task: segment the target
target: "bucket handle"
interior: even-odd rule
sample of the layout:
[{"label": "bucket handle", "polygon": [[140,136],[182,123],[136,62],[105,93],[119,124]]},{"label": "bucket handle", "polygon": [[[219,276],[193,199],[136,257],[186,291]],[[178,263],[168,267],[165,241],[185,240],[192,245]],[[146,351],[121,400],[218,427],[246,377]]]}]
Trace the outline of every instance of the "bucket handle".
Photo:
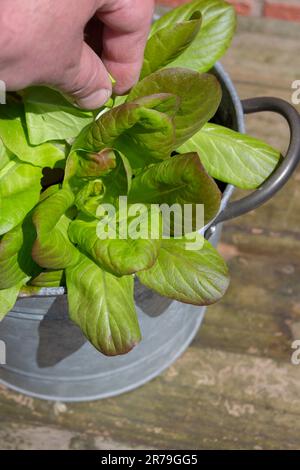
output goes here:
[{"label": "bucket handle", "polygon": [[231,203],[218,215],[213,224],[207,231],[205,235],[207,239],[213,234],[218,224],[237,217],[253,210],[257,208],[273,197],[288,181],[292,175],[300,161],[300,115],[294,107],[282,99],[270,97],[259,97],[250,99],[243,100],[242,103],[244,114],[249,114],[268,111],[277,113],[285,118],[289,124],[290,132],[290,142],[288,151],[286,156],[267,180],[254,192],[240,200]]}]

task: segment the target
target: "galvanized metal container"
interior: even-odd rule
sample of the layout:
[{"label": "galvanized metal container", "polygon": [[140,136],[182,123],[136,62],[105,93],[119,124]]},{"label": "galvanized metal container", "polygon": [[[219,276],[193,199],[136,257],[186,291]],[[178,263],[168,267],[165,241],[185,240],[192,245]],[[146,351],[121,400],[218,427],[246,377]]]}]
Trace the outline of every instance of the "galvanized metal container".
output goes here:
[{"label": "galvanized metal container", "polygon": [[[19,299],[15,307],[0,325],[0,340],[5,342],[7,349],[7,365],[0,367],[0,382],[15,390],[38,398],[71,402],[93,400],[114,396],[131,390],[144,384],[158,375],[169,366],[182,354],[192,341],[200,326],[206,309],[183,304],[163,298],[137,283],[136,290],[136,304],[143,337],[142,343],[126,356],[108,358],[100,354],[87,342],[80,331],[68,318],[68,309],[66,296],[63,289],[44,289],[38,297]],[[260,111],[269,108],[284,115],[288,119],[292,132],[292,139],[289,153],[280,168],[275,173],[273,180],[258,191],[240,201],[230,204],[229,200],[234,190],[233,186],[227,186],[223,195],[221,211],[216,220],[206,228],[206,235],[215,246],[218,242],[221,232],[221,222],[252,209],[271,197],[286,182],[300,157],[299,116],[289,105],[279,100],[264,99],[245,102],[246,112]],[[229,78],[221,66],[217,65],[214,70],[222,85],[223,91],[223,100],[215,121],[244,133],[244,121],[242,104]]]}]

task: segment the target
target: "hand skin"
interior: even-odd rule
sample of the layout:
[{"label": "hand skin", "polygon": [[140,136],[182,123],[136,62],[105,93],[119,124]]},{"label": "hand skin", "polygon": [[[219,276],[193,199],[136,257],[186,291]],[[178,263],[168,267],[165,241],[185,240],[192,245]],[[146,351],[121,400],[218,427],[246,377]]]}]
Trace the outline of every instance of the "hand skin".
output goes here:
[{"label": "hand skin", "polygon": [[[8,91],[17,91],[32,85],[50,85],[69,95],[84,109],[95,109],[103,105],[113,92],[109,72],[117,82],[114,88],[115,93],[122,94],[132,87],[138,79],[142,64],[144,49],[150,27],[155,0],[0,0],[0,80],[5,81]],[[91,18],[93,36],[89,42],[94,44],[96,49],[101,50],[101,59],[87,43],[84,33],[87,24]]]}]

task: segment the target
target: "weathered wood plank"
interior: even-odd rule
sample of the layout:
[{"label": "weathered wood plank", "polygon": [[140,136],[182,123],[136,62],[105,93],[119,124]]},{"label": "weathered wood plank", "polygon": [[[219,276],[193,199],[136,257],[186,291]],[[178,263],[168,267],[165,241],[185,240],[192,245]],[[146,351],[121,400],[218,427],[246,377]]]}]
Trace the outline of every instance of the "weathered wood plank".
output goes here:
[{"label": "weathered wood plank", "polygon": [[221,349],[221,350],[252,355],[259,357],[270,357],[278,360],[285,364],[289,362],[291,354],[291,345],[295,337],[299,320],[300,293],[298,288],[300,275],[300,264],[283,262],[280,257],[274,259],[262,254],[241,252],[223,243],[220,248],[224,255],[230,256],[231,285],[223,301],[217,305],[209,308],[202,328],[196,342],[197,347],[201,348],[205,347]]},{"label": "weathered wood plank", "polygon": [[90,433],[80,432],[82,433],[62,429],[54,426],[26,425],[11,422],[9,423],[0,423],[0,434],[1,450],[104,450],[108,449],[113,450],[131,450],[130,445],[123,446],[118,443],[109,440],[104,437]]},{"label": "weathered wood plank", "polygon": [[231,48],[223,60],[223,62],[228,70],[234,78],[236,82],[242,82],[261,89],[261,93],[264,93],[270,89],[275,88],[285,94],[288,93],[288,99],[291,100],[292,90],[291,86],[293,81],[299,79],[300,61],[299,47],[300,37],[300,29],[298,25],[290,23],[285,23],[268,19],[239,18],[239,22],[238,33],[234,39],[233,44]]},{"label": "weathered wood plank", "polygon": [[[283,366],[271,359],[265,359],[230,353],[207,348],[201,350],[192,348],[170,369],[162,376],[133,394],[128,394],[99,403],[80,404],[68,406],[58,415],[53,412],[53,406],[36,401],[32,405],[31,413],[26,418],[26,424],[29,428],[41,426],[47,412],[47,427],[56,426],[72,433],[97,436],[101,439],[134,447],[139,446],[182,449],[233,448],[237,449],[258,447],[267,449],[276,448],[297,449],[300,444],[300,431],[299,406],[300,368],[287,364]],[[5,397],[6,411],[6,418],[12,413],[16,418],[14,423],[23,425],[27,407],[21,405],[10,394]],[[44,445],[43,440],[37,437],[36,447]],[[6,419],[1,423],[6,428]]]}]

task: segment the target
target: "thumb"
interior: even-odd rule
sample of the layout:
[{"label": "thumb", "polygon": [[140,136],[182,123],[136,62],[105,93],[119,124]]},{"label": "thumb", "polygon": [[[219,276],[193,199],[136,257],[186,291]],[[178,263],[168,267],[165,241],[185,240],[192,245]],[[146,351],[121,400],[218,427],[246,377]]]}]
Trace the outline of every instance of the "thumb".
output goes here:
[{"label": "thumb", "polygon": [[108,72],[100,59],[86,43],[83,43],[82,53],[77,67],[64,76],[64,84],[59,88],[74,99],[78,106],[84,109],[97,109],[107,102],[112,93],[112,84]]}]

